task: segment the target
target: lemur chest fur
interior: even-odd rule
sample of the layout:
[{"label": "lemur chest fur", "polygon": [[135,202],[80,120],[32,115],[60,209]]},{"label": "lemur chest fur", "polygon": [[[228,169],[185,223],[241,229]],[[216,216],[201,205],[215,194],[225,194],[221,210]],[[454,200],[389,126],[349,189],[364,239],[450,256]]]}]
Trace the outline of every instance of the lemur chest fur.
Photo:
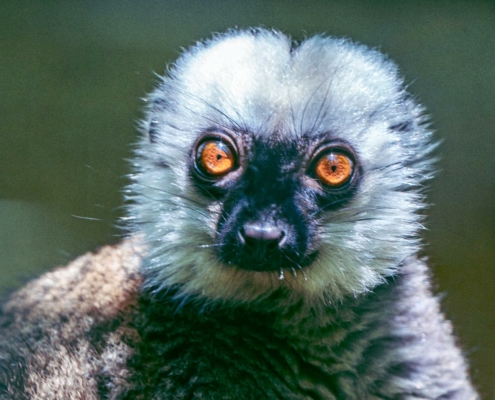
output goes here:
[{"label": "lemur chest fur", "polygon": [[[40,397],[57,388],[52,385],[40,386],[36,381],[55,382],[82,395],[81,387],[70,387],[81,378],[92,376],[85,384],[87,393],[114,398],[137,398],[154,393],[162,398],[186,398],[193,393],[204,392],[205,398],[231,398],[229,392],[237,389],[244,399],[259,396],[263,398],[355,398],[395,387],[389,379],[389,369],[407,365],[409,361],[396,348],[395,343],[412,344],[419,340],[429,340],[428,326],[421,327],[416,338],[409,330],[407,336],[401,333],[400,318],[409,319],[397,310],[397,323],[390,323],[399,287],[409,286],[414,298],[423,290],[427,290],[425,276],[411,277],[406,274],[363,299],[352,299],[338,307],[314,307],[298,302],[287,308],[268,310],[218,308],[212,307],[202,309],[189,304],[177,309],[177,303],[164,297],[159,300],[139,293],[139,249],[129,244],[112,249],[105,249],[96,255],[77,260],[67,269],[61,269],[36,282],[10,302],[6,310],[24,314],[33,325],[52,333],[45,343],[33,342],[32,331],[26,331],[25,343],[34,345],[35,352],[23,354],[28,365],[33,365],[41,358],[53,366],[36,370],[37,376],[27,375],[29,393]],[[102,267],[113,272],[113,278],[101,276]],[[434,312],[437,305],[433,302],[422,312]],[[273,297],[274,304],[284,298],[281,292]],[[121,265],[122,255],[133,261]],[[406,295],[401,299],[405,304],[412,300]],[[414,260],[416,269],[422,264]],[[112,311],[110,304],[119,308]]]}]

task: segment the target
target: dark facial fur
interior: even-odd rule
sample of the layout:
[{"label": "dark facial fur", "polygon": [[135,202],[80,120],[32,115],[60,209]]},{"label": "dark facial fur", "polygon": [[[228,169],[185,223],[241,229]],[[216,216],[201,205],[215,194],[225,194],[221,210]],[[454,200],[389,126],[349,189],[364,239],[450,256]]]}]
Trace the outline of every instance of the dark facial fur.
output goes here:
[{"label": "dark facial fur", "polygon": [[354,157],[355,170],[351,180],[341,187],[331,188],[319,182],[315,173],[316,156],[324,155],[333,149],[352,153],[348,146],[334,140],[330,134],[322,135],[316,140],[305,137],[299,137],[291,140],[276,137],[269,140],[247,133],[233,135],[238,143],[235,147],[243,149],[242,153],[237,155],[240,159],[232,172],[221,179],[205,181],[202,177],[198,178],[197,167],[194,162],[190,163],[191,176],[202,193],[207,197],[221,200],[222,207],[216,230],[216,241],[219,259],[227,265],[254,271],[275,271],[280,273],[281,279],[285,270],[296,276],[317,257],[319,240],[318,233],[319,213],[342,207],[357,189],[359,170]]}]

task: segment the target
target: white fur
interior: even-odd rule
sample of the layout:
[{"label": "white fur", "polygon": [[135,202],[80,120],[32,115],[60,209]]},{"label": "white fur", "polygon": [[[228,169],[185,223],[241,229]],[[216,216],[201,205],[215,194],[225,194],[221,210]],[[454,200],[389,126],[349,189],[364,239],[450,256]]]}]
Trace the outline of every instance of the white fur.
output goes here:
[{"label": "white fur", "polygon": [[[431,162],[426,156],[432,151],[430,133],[422,123],[421,110],[405,93],[395,65],[378,52],[345,40],[319,36],[307,39],[292,51],[290,39],[279,32],[259,30],[254,34],[250,31],[232,31],[195,46],[181,56],[148,99],[147,116],[142,125],[144,134],[139,145],[134,163],[133,183],[128,187],[129,219],[132,229],[143,236],[149,251],[143,268],[154,284],[163,289],[180,285],[179,297],[212,300],[251,302],[263,299],[280,287],[286,288],[290,299],[335,301],[348,294],[358,294],[370,290],[397,269],[402,260],[418,251],[417,233],[421,227],[417,211],[424,206],[420,186],[430,176]],[[361,163],[362,177],[358,192],[342,210],[320,213],[320,255],[314,263],[295,277],[287,273],[282,280],[276,272],[255,272],[222,265],[215,254],[215,228],[221,205],[196,192],[187,173],[187,161],[193,144],[202,131],[217,126],[249,131],[259,135],[280,134],[296,138],[302,134],[331,131],[352,145]],[[409,120],[415,122],[411,132],[399,132],[389,127]],[[152,121],[158,131],[156,143],[150,142],[148,133]]]}]

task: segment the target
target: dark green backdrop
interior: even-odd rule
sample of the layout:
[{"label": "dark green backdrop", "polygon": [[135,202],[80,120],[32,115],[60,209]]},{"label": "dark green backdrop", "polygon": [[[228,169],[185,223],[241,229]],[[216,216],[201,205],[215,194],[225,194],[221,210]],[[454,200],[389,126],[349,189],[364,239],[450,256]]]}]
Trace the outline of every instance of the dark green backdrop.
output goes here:
[{"label": "dark green backdrop", "polygon": [[316,32],[345,36],[381,49],[398,62],[411,90],[428,109],[439,138],[443,138],[441,171],[430,192],[430,199],[434,206],[429,213],[426,254],[431,258],[439,291],[446,294],[444,306],[472,363],[474,379],[487,399],[495,395],[495,6],[492,2],[458,1],[249,1],[46,1],[2,0],[0,6],[0,290],[4,291],[47,269],[67,262],[79,254],[103,244],[120,240],[115,224],[121,212],[121,191],[128,168],[125,161],[136,136],[135,127],[140,115],[141,97],[155,85],[154,71],[162,73],[167,63],[177,57],[181,47],[229,27],[259,25],[278,28],[298,38]]}]

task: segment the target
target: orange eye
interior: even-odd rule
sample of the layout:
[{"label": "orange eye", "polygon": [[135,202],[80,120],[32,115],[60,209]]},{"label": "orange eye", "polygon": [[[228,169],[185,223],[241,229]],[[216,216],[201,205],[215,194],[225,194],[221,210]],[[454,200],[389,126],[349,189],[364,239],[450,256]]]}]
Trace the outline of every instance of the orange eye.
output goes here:
[{"label": "orange eye", "polygon": [[316,164],[316,174],[321,181],[323,183],[328,186],[335,187],[341,186],[349,181],[353,173],[354,165],[353,161],[347,156],[341,153],[335,152],[331,152],[322,156]]},{"label": "orange eye", "polygon": [[232,170],[235,164],[235,159],[232,151],[226,144],[220,141],[214,141],[212,140],[203,142],[199,147],[197,151],[196,161],[201,170],[207,174],[217,177],[225,174]]}]

